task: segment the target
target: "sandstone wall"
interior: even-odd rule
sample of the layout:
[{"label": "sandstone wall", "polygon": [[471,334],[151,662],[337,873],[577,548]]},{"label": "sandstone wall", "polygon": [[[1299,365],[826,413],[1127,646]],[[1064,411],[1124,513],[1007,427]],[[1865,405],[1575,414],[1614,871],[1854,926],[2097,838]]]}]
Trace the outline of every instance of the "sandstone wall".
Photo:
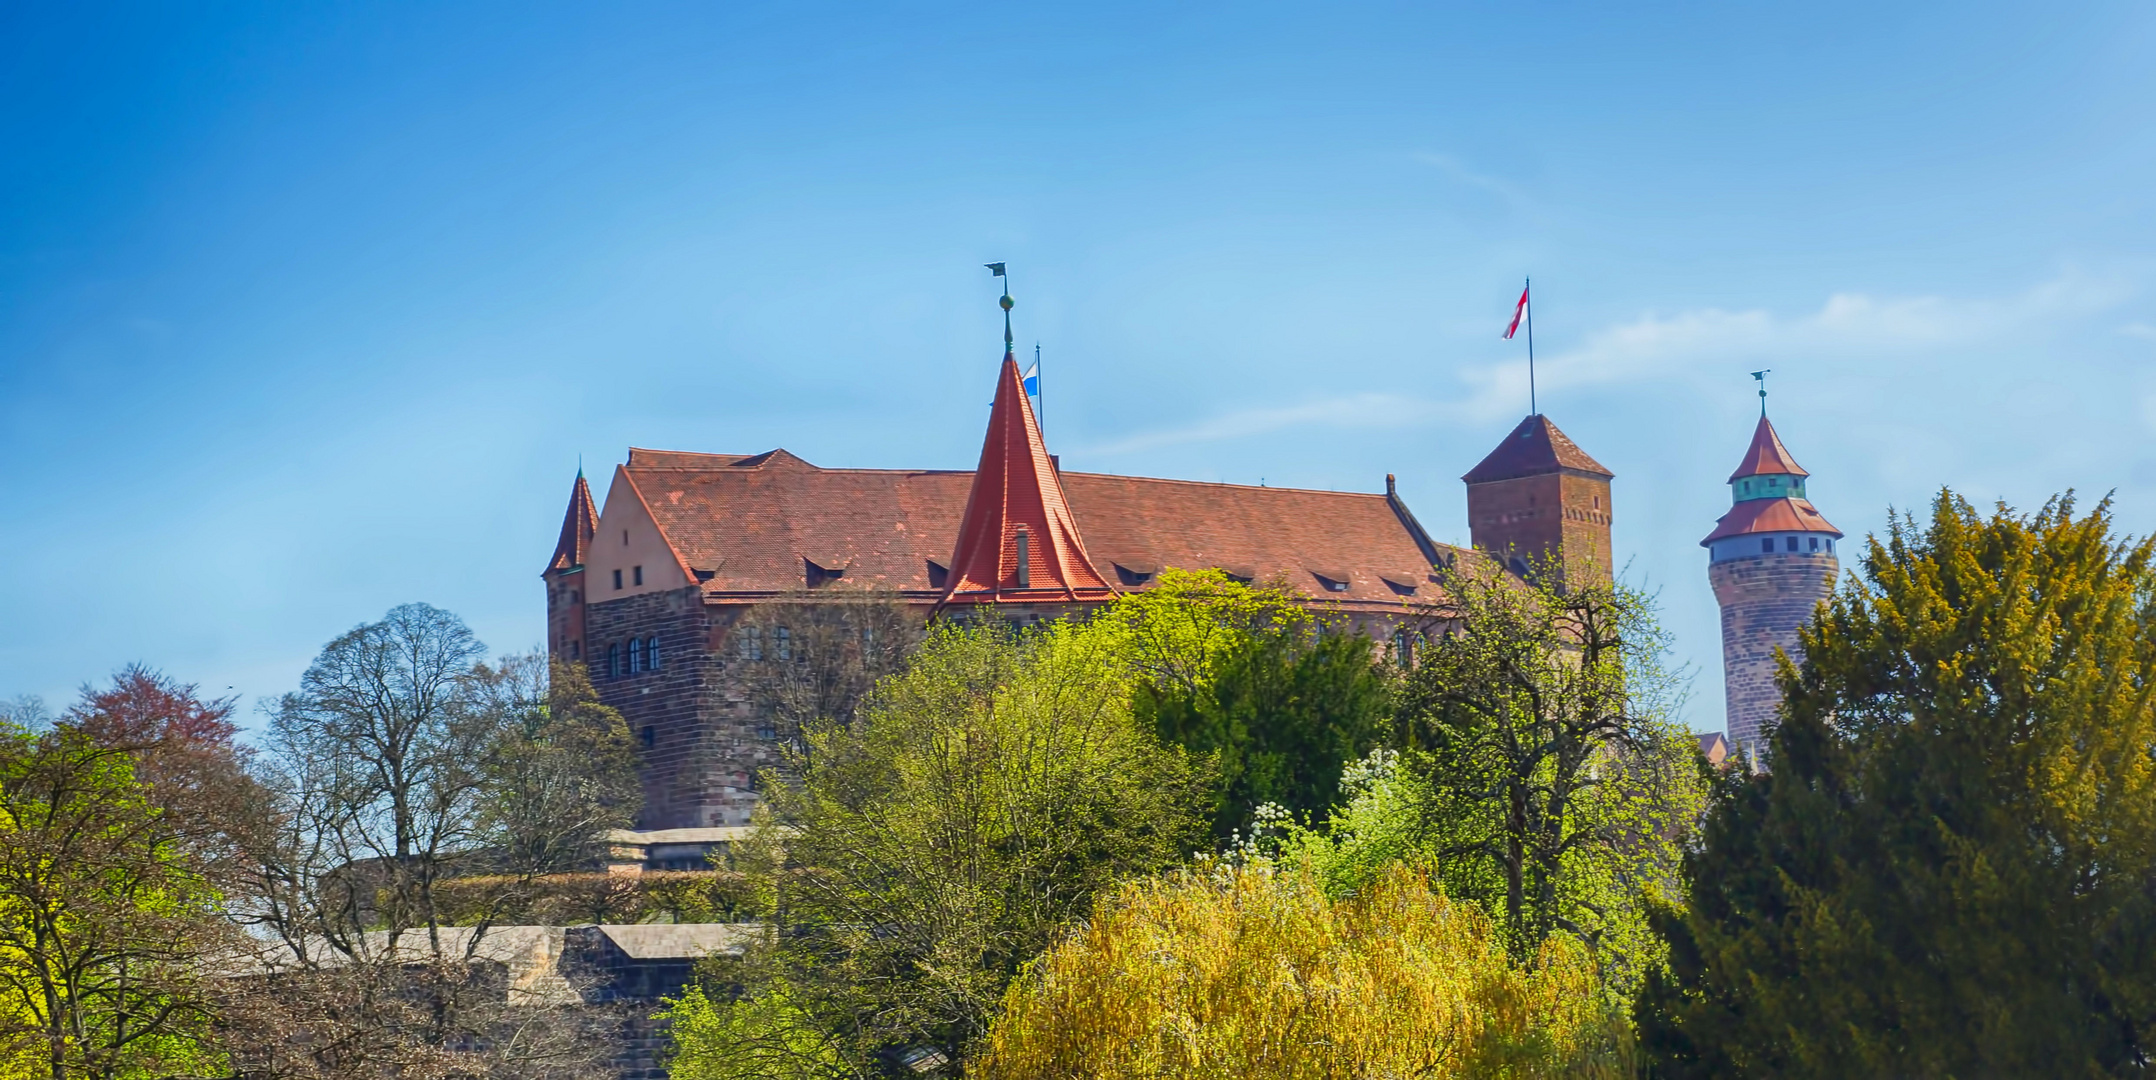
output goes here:
[{"label": "sandstone wall", "polygon": [[1775,681],[1775,649],[1786,651],[1793,661],[1802,661],[1796,630],[1812,617],[1817,604],[1828,597],[1838,574],[1838,558],[1824,551],[1751,555],[1709,564],[1710,579],[1721,610],[1728,738],[1732,750],[1756,757],[1775,722],[1781,695]]}]

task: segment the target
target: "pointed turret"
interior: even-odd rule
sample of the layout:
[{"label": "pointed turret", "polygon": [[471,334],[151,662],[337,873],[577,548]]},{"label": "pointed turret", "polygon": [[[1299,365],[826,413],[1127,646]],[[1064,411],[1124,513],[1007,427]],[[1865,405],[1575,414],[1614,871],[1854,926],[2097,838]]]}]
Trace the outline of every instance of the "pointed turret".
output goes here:
[{"label": "pointed turret", "polygon": [[1087,556],[1053,462],[1047,452],[1013,355],[1007,351],[1002,363],[986,437],[970,491],[952,561],[944,603],[1050,603],[1106,600],[1117,594]]},{"label": "pointed turret", "polygon": [[1831,541],[1844,535],[1827,521],[1805,496],[1807,472],[1798,465],[1763,412],[1742,462],[1729,478],[1733,505],[1701,545],[1722,553],[1717,558],[1750,553],[1750,546],[1729,546],[1723,542],[1756,535],[1801,534],[1794,542],[1816,548],[1823,541],[1831,552]]},{"label": "pointed turret", "polygon": [[1738,467],[1728,479],[1732,483],[1745,478],[1767,475],[1781,475],[1803,478],[1809,474],[1797,464],[1784,445],[1766,415],[1762,412],[1751,443]]},{"label": "pointed turret", "polygon": [[555,552],[542,576],[546,586],[548,618],[548,643],[550,656],[563,661],[584,661],[585,605],[584,564],[595,536],[598,516],[583,470],[580,465],[572,490]]},{"label": "pointed turret", "polygon": [[598,516],[584,472],[580,466],[576,477],[555,552],[544,574],[550,574],[581,566],[595,534]]}]

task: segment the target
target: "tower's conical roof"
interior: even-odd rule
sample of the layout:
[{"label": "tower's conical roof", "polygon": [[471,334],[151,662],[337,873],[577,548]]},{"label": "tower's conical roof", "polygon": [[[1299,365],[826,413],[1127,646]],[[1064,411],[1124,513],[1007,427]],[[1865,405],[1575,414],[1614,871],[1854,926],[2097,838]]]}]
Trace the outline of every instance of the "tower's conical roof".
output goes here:
[{"label": "tower's conical roof", "polygon": [[[1088,558],[1053,462],[1048,454],[1013,356],[1005,353],[984,445],[972,483],[952,560],[944,603],[1028,603],[1105,600],[1116,593]],[[1020,574],[1020,533],[1025,534],[1025,573]]]},{"label": "tower's conical roof", "polygon": [[545,572],[549,573],[581,565],[596,533],[597,514],[586,478],[580,468],[576,477],[555,552]]},{"label": "tower's conical roof", "polygon": [[1527,417],[1478,464],[1462,478],[1468,485],[1557,472],[1566,468],[1607,477],[1614,475],[1581,449],[1543,415],[1535,414]]},{"label": "tower's conical roof", "polygon": [[1771,474],[1782,474],[1802,477],[1809,475],[1794,460],[1782,443],[1770,420],[1762,413],[1751,442],[1741,463],[1729,478],[1731,482],[1748,477]]}]

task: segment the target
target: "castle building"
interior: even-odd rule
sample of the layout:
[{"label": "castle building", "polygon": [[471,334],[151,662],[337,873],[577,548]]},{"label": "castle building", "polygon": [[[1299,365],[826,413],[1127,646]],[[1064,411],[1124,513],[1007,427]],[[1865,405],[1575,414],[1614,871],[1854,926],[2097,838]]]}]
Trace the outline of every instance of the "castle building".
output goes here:
[{"label": "castle building", "polygon": [[[1237,580],[1275,582],[1381,643],[1440,603],[1436,569],[1454,564],[1462,550],[1432,540],[1387,479],[1383,493],[1351,493],[1066,472],[1048,451],[1013,357],[1006,349],[976,470],[822,469],[780,448],[748,456],[634,449],[614,473],[601,510],[579,471],[554,555],[545,570],[550,654],[587,665],[602,699],[623,713],[640,744],[645,800],[640,829],[693,829],[745,825],[755,804],[758,771],[778,765],[786,737],[743,691],[745,665],[784,662],[786,626],[766,642],[744,616],[836,601],[845,590],[874,590],[921,617],[999,618],[1020,623],[1077,613],[1154,584],[1163,568],[1219,569]],[[1610,474],[1541,416],[1529,416],[1467,478],[1473,545],[1520,566],[1610,567]]]},{"label": "castle building", "polygon": [[1751,443],[1729,482],[1734,506],[1701,543],[1709,552],[1709,576],[1721,613],[1729,752],[1756,762],[1773,727],[1781,698],[1775,679],[1777,649],[1801,661],[1797,632],[1831,591],[1840,569],[1834,543],[1842,536],[1805,497],[1807,472],[1794,461],[1763,410]]}]

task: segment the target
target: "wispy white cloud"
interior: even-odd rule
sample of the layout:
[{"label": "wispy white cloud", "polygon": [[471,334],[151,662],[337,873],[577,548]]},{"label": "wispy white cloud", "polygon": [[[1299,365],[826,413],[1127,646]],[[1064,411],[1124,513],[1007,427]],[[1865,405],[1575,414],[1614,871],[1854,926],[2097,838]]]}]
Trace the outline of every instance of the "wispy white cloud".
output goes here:
[{"label": "wispy white cloud", "polygon": [[1323,427],[1392,428],[1408,426],[1431,419],[1440,411],[1429,403],[1412,398],[1385,394],[1362,394],[1324,399],[1291,406],[1256,408],[1226,413],[1184,426],[1131,435],[1118,440],[1079,449],[1082,454],[1117,455],[1175,445],[1210,442],[1254,436],[1292,428]]},{"label": "wispy white cloud", "polygon": [[2147,340],[2156,341],[2156,327],[2145,323],[2135,322],[2122,326],[2118,331],[2123,335]]},{"label": "wispy white cloud", "polygon": [[1431,166],[1457,182],[1487,191],[1522,209],[1534,207],[1534,200],[1518,187],[1503,179],[1471,168],[1453,155],[1431,152],[1419,152],[1412,155],[1415,160]]},{"label": "wispy white cloud", "polygon": [[[1907,356],[1975,343],[2011,339],[2040,327],[2080,318],[2113,307],[2132,293],[2127,281],[2067,275],[2004,298],[1878,297],[1857,293],[1833,294],[1814,312],[1789,318],[1764,310],[1697,309],[1666,316],[1653,313],[1591,333],[1579,347],[1537,359],[1538,386],[1549,389],[1575,388],[1677,376],[1707,364],[1725,366],[1733,362],[1772,364],[1778,358],[1876,357]],[[1523,357],[1462,371],[1469,395],[1449,405],[1464,416],[1484,419],[1512,412],[1527,395],[1527,362]]]},{"label": "wispy white cloud", "polygon": [[[1537,383],[1542,392],[1682,377],[1709,368],[1723,372],[1734,362],[1771,366],[1780,359],[1903,358],[1983,342],[2009,340],[2113,307],[2133,293],[2128,281],[2067,275],[2004,298],[1880,297],[1857,293],[1835,293],[1811,313],[1785,317],[1762,309],[1734,311],[1706,307],[1665,315],[1651,313],[1592,332],[1580,346],[1537,359]],[[1376,393],[1332,397],[1298,404],[1250,408],[1082,448],[1080,452],[1108,456],[1178,445],[1224,441],[1298,428],[1396,429],[1449,421],[1482,423],[1515,415],[1529,394],[1525,357],[1460,370],[1466,393],[1450,400]],[[2156,329],[2134,323],[2122,332],[2156,338]],[[2151,422],[2156,425],[2156,398],[2151,398]]]}]

